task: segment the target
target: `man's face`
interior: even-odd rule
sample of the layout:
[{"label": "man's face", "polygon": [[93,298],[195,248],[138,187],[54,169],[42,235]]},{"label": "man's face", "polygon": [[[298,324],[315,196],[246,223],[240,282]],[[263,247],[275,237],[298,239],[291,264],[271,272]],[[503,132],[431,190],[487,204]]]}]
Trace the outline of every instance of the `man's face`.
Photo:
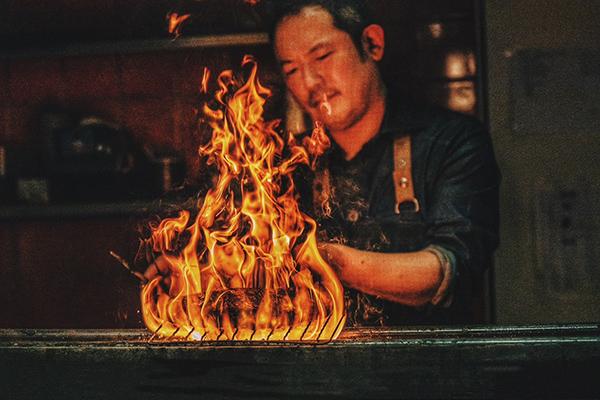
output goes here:
[{"label": "man's face", "polygon": [[[379,76],[375,63],[367,56],[363,59],[348,33],[333,26],[333,18],[327,11],[319,7],[307,7],[298,14],[286,17],[279,24],[275,33],[274,44],[277,57],[281,64],[286,85],[294,97],[304,109],[315,120],[322,121],[331,131],[342,131],[352,126],[364,116],[373,97],[376,93]],[[323,104],[326,100],[329,104],[329,109]]]}]

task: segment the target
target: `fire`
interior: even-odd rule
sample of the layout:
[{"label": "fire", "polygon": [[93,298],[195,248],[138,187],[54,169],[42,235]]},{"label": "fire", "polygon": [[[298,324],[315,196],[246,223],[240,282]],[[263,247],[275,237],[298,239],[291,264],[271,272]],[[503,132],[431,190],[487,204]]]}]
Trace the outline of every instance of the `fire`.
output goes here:
[{"label": "fire", "polygon": [[203,72],[203,76],[201,82],[200,88],[200,92],[203,94],[207,94],[208,92],[208,85],[210,77],[210,71],[209,69],[205,67]]},{"label": "fire", "polygon": [[192,16],[189,14],[184,14],[180,15],[174,12],[167,14],[168,26],[168,32],[176,38],[180,37],[181,32],[180,31],[183,23]]},{"label": "fire", "polygon": [[[198,204],[197,215],[193,218],[189,211],[181,211],[177,217],[163,220],[153,231],[150,241],[154,252],[163,256],[169,265],[169,279],[158,276],[143,286],[141,296],[143,317],[148,329],[160,337],[199,340],[328,340],[339,336],[345,321],[343,288],[332,269],[321,256],[317,248],[315,221],[299,210],[292,173],[301,164],[309,164],[330,144],[321,126],[317,124],[312,134],[301,146],[291,133],[284,142],[277,132],[279,121],[264,121],[263,107],[271,92],[258,81],[258,64],[247,55],[241,65],[250,69],[248,81],[240,84],[231,70],[222,72],[217,79],[216,108],[205,104],[202,111],[206,121],[212,130],[212,140],[198,150],[219,172],[217,181]],[[205,70],[201,88],[206,91],[209,72]]]}]

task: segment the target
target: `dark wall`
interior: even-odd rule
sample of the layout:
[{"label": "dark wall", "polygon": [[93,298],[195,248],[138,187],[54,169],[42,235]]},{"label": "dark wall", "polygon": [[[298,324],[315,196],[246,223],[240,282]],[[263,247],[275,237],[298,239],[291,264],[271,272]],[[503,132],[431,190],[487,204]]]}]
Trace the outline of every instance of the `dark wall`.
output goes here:
[{"label": "dark wall", "polygon": [[491,132],[503,176],[501,199],[501,244],[497,253],[496,272],[498,322],[575,322],[600,320],[600,271],[598,263],[600,244],[600,178],[600,115],[598,111],[600,82],[600,52],[598,46],[600,35],[600,3],[594,0],[553,1],[517,0],[496,0],[486,2],[489,98]]}]

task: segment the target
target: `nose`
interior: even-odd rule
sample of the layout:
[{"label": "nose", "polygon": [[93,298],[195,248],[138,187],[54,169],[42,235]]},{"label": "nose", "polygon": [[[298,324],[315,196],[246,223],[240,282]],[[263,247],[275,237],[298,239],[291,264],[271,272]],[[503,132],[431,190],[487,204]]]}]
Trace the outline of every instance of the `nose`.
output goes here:
[{"label": "nose", "polygon": [[322,76],[319,70],[312,66],[306,66],[303,70],[303,78],[305,87],[311,92],[318,88],[322,86],[323,81]]}]

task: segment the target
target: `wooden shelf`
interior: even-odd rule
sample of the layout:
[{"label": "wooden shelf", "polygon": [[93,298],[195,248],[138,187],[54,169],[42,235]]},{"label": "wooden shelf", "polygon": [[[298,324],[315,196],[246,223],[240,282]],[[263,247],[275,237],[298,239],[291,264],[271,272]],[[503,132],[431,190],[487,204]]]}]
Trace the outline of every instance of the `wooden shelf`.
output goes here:
[{"label": "wooden shelf", "polygon": [[74,56],[104,54],[120,54],[163,51],[173,51],[186,49],[243,46],[257,46],[269,44],[269,39],[267,33],[242,33],[236,34],[212,35],[180,38],[175,40],[167,39],[120,41],[107,41],[91,43],[74,43],[54,46],[47,48],[28,48],[13,50],[6,50],[0,51],[0,59],[12,59],[42,57]]}]

